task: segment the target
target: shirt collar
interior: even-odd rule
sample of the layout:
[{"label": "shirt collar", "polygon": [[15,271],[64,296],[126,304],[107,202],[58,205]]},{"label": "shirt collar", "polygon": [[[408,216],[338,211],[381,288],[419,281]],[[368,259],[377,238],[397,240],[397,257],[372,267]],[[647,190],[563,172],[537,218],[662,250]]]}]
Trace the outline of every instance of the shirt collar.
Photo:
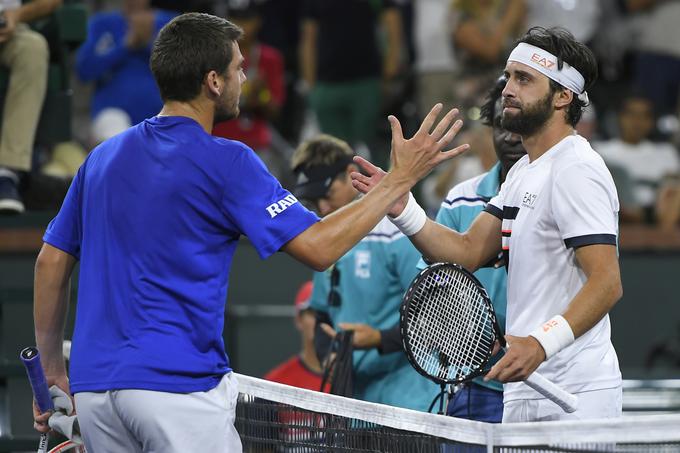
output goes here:
[{"label": "shirt collar", "polygon": [[490,199],[497,195],[499,191],[500,186],[501,164],[500,162],[497,162],[488,172],[486,176],[482,180],[478,186],[477,190],[477,194],[481,197],[485,198]]}]

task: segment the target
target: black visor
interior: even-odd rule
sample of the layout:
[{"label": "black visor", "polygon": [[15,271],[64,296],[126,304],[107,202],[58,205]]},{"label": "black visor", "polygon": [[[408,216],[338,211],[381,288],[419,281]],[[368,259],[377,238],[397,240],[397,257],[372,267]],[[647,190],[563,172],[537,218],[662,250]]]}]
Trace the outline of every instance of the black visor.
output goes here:
[{"label": "black visor", "polygon": [[331,185],[336,176],[345,170],[352,161],[352,156],[348,156],[332,164],[327,165],[323,164],[316,165],[305,168],[297,168],[294,170],[297,177],[297,181],[293,191],[294,195],[301,199],[316,200],[326,196]]}]

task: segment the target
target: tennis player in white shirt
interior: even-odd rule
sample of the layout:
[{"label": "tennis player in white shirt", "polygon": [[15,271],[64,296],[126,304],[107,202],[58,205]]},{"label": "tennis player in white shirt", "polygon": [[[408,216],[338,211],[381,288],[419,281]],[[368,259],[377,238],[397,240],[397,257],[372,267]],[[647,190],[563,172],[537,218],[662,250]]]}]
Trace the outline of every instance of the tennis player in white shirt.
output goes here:
[{"label": "tennis player in white shirt", "polygon": [[[573,131],[588,101],[586,90],[597,78],[597,66],[593,53],[564,29],[535,27],[529,30],[510,54],[504,71],[508,81],[503,92],[502,128],[520,135],[528,154],[512,167],[498,195],[492,199],[467,232],[461,234],[429,220],[410,194],[404,197],[389,211],[393,221],[431,262],[458,262],[472,272],[502,251],[508,271],[507,340],[510,346],[506,354],[485,377],[505,382],[503,422],[620,417],[622,403],[621,376],[616,353],[611,343],[608,313],[622,295],[617,249],[619,203],[613,180],[603,161],[586,140]],[[536,370],[579,398],[579,409],[570,415],[520,381]],[[355,188],[367,193],[384,172],[365,160],[357,158],[368,175],[353,174]]]}]

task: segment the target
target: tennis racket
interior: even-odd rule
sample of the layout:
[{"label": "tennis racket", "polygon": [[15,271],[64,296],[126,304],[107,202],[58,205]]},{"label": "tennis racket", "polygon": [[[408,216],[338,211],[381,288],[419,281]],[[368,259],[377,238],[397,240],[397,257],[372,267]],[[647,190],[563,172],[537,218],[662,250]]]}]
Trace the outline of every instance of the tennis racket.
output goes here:
[{"label": "tennis racket", "polygon": [[[418,372],[441,385],[452,384],[456,385],[485,374],[489,371],[488,366],[496,340],[505,348],[505,341],[502,335],[490,300],[486,291],[476,277],[457,264],[447,263],[436,263],[422,270],[414,280],[405,294],[400,309],[400,325],[403,344],[409,361]],[[523,382],[558,405],[567,413],[575,412],[577,406],[577,397],[565,391],[537,373],[533,373]]]},{"label": "tennis racket", "polygon": [[[37,348],[31,347],[27,347],[20,352],[20,357],[26,369],[36,403],[41,413],[54,410],[54,406],[52,401],[40,361],[40,356]],[[46,453],[48,444],[49,436],[48,432],[41,434],[37,453]]]}]

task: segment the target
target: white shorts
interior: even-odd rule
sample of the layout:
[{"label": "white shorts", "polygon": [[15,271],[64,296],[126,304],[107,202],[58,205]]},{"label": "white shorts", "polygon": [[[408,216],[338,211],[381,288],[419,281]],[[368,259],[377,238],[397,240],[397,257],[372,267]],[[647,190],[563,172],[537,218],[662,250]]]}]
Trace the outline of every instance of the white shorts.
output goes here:
[{"label": "white shorts", "polygon": [[223,377],[218,386],[209,391],[183,394],[142,390],[119,390],[100,393],[90,392],[76,393],[75,400],[79,423],[88,453],[115,452],[149,453],[153,452],[164,453],[198,451],[225,453],[242,452],[242,447],[239,435],[234,426],[235,412],[238,394],[238,384],[232,372]]},{"label": "white shorts", "polygon": [[559,420],[578,420],[612,418],[622,417],[622,387],[576,393],[578,400],[578,409],[572,413],[567,413],[549,399],[516,400],[505,403],[503,411],[503,423],[525,422]]}]

